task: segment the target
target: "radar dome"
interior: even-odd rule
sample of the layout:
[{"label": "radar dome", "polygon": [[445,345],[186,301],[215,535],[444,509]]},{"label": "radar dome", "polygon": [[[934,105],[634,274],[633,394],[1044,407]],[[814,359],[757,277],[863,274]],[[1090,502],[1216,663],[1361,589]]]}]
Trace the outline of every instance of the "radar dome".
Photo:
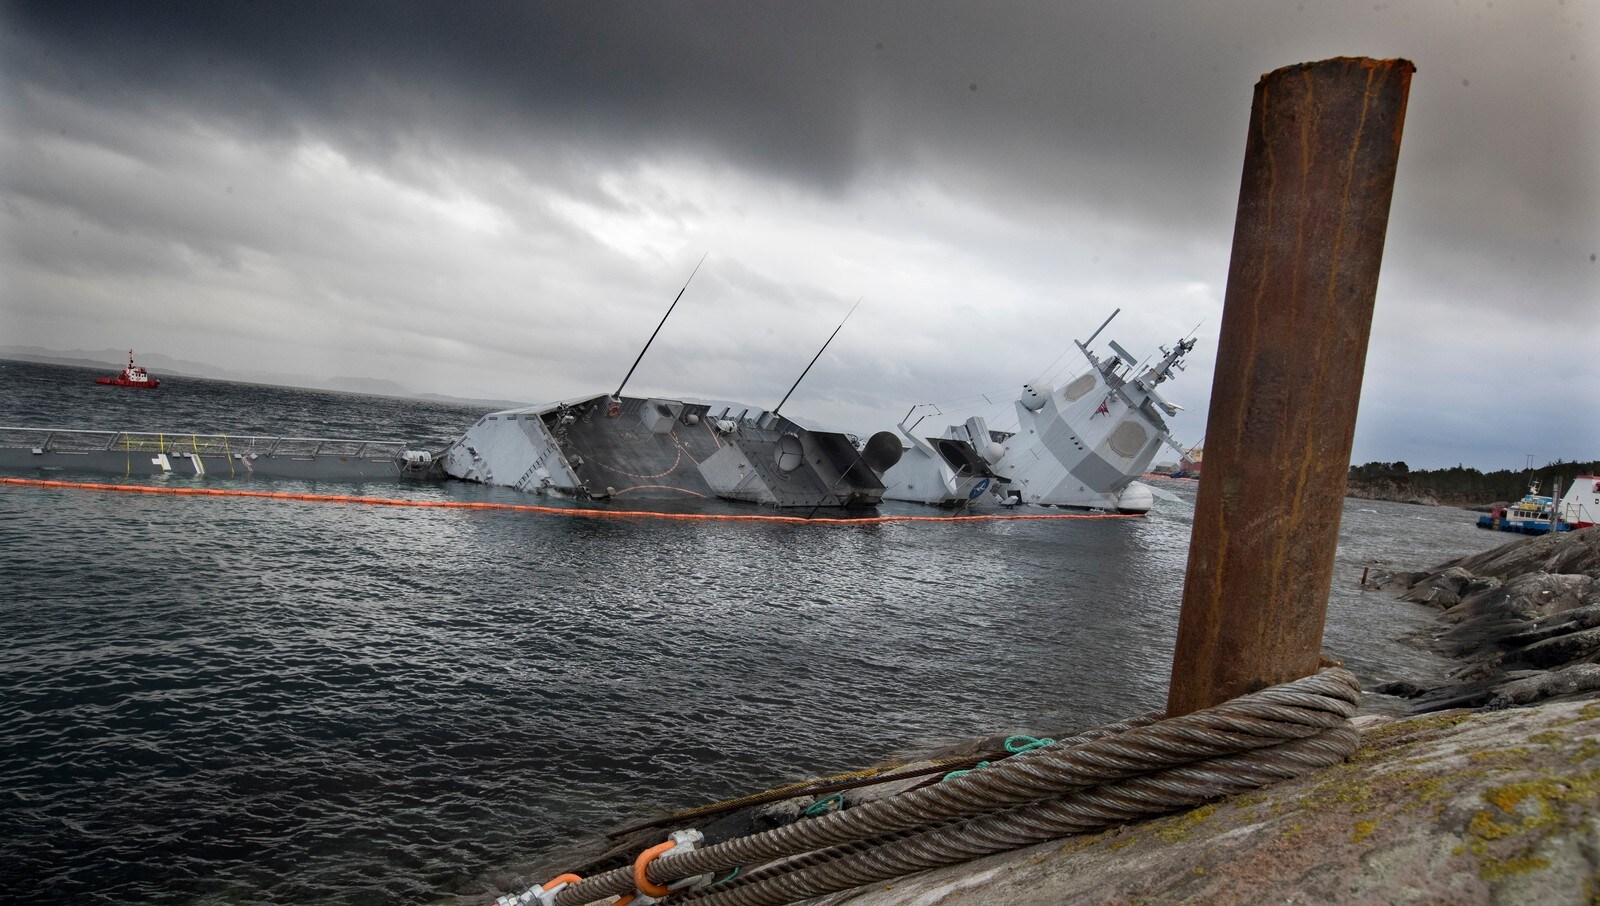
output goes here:
[{"label": "radar dome", "polygon": [[1042,408],[1055,388],[1047,382],[1040,382],[1036,384],[1026,384],[1023,389],[1020,400],[1024,408],[1029,411],[1037,411]]},{"label": "radar dome", "polygon": [[1119,513],[1134,514],[1140,514],[1147,513],[1153,506],[1155,496],[1149,487],[1136,481],[1130,483],[1122,492],[1118,498],[1116,508]]}]

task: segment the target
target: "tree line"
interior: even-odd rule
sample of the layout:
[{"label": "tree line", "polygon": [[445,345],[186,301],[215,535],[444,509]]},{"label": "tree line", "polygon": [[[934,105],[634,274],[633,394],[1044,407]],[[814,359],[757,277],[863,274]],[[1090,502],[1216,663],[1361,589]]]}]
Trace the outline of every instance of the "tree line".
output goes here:
[{"label": "tree line", "polygon": [[1349,489],[1357,495],[1390,499],[1431,498],[1442,504],[1469,506],[1517,500],[1527,493],[1531,482],[1538,481],[1541,494],[1548,495],[1552,493],[1558,480],[1562,489],[1570,488],[1578,475],[1600,475],[1600,461],[1568,462],[1558,460],[1540,468],[1508,469],[1485,472],[1459,465],[1445,469],[1411,470],[1405,462],[1371,462],[1349,468]]}]

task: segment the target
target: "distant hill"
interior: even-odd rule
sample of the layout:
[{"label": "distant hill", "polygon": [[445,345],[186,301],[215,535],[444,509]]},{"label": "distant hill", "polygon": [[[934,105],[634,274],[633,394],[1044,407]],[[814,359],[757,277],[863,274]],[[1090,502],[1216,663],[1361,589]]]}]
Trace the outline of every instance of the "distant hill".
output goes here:
[{"label": "distant hill", "polygon": [[[331,390],[315,379],[306,376],[230,370],[210,364],[177,358],[157,353],[136,353],[137,364],[157,373],[222,380],[281,384]],[[73,350],[58,350],[32,346],[0,345],[0,357],[11,359],[90,368],[119,370],[127,363],[127,349]]]},{"label": "distant hill", "polygon": [[369,395],[408,397],[415,396],[412,392],[396,382],[385,379],[376,379],[356,377],[332,377],[325,382],[324,389]]},{"label": "distant hill", "polygon": [[[0,358],[115,371],[120,371],[126,364],[127,350],[55,350],[33,346],[3,345],[0,349]],[[181,376],[234,380],[240,379],[215,366],[181,360],[159,354],[137,355],[137,364],[152,371]]]},{"label": "distant hill", "polygon": [[505,409],[524,408],[534,404],[523,401],[500,400],[473,398],[468,398],[432,393],[414,393],[406,395],[410,398],[456,404],[474,405],[494,409]]},{"label": "distant hill", "polygon": [[[136,353],[137,363],[159,377],[167,375],[306,388],[369,395],[400,397],[500,409],[525,407],[528,402],[469,398],[416,391],[389,380],[355,377],[337,377],[322,379],[300,374],[228,369],[205,363],[176,358],[158,353]],[[125,366],[127,351],[111,349],[91,350],[57,350],[34,346],[0,345],[0,358],[95,369],[118,371]]]}]

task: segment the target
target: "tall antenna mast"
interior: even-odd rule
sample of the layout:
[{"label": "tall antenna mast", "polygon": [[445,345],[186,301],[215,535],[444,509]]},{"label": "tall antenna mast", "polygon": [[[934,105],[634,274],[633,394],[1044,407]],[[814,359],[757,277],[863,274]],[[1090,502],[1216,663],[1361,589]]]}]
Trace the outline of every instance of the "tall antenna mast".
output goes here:
[{"label": "tall antenna mast", "polygon": [[774,415],[778,415],[783,405],[815,364],[827,347],[859,305],[864,296],[855,303],[808,365],[777,406],[772,411]]},{"label": "tall antenna mast", "polygon": [[702,257],[695,267],[690,276],[648,340],[613,395],[613,399],[620,399],[623,389],[662,327],[670,315],[705,259],[707,252]]}]

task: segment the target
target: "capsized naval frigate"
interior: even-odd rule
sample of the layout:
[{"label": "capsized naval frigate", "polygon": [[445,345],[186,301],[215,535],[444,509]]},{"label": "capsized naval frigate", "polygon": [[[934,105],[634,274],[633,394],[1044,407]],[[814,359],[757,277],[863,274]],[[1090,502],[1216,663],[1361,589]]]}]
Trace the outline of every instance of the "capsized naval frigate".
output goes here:
[{"label": "capsized naval frigate", "polygon": [[879,476],[900,457],[901,445],[892,432],[880,432],[863,443],[844,433],[809,429],[776,412],[738,404],[604,394],[486,415],[441,454],[443,472],[455,478],[575,499],[626,502],[716,498],[790,508],[871,506],[882,500],[884,486]]},{"label": "capsized naval frigate", "polygon": [[880,476],[900,458],[902,446],[892,432],[881,431],[864,442],[849,434],[806,428],[778,412],[843,326],[841,322],[779,404],[770,411],[742,404],[624,396],[622,390],[684,293],[680,291],[615,392],[485,415],[439,456],[444,473],[455,478],[573,499],[653,502],[715,498],[787,508],[862,507],[880,503],[885,489]]},{"label": "capsized naval frigate", "polygon": [[1074,341],[1091,368],[1059,390],[1046,381],[1025,385],[1014,405],[1019,425],[1015,432],[991,431],[982,417],[973,417],[932,437],[917,433],[927,415],[925,406],[913,407],[898,427],[911,444],[899,462],[884,475],[885,498],[943,506],[1035,504],[1136,513],[1148,512],[1155,500],[1151,489],[1134,479],[1145,473],[1163,443],[1175,446],[1162,415],[1172,416],[1182,408],[1163,399],[1155,388],[1182,369],[1182,358],[1194,347],[1194,339],[1180,339],[1171,350],[1162,346],[1163,360],[1139,373],[1137,361],[1115,341],[1109,343],[1112,354],[1102,359],[1089,346],[1117,314],[1116,310],[1087,341]]}]

